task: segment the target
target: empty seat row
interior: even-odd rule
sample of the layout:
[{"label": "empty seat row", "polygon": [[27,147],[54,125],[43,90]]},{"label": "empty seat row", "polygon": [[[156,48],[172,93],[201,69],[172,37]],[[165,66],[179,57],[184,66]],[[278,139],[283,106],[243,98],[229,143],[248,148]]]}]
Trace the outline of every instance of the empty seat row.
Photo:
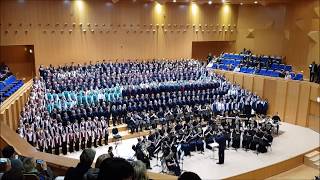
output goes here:
[{"label": "empty seat row", "polygon": [[[239,72],[251,74],[256,74],[264,76],[277,77],[279,77],[280,73],[280,71],[278,70],[274,70],[270,69],[268,70],[263,68],[260,70],[256,70],[255,68],[251,67],[241,67]],[[211,63],[207,66],[208,68],[226,70],[232,71],[236,68],[235,67],[234,65],[220,64],[215,63]],[[291,78],[293,80],[303,80],[303,74],[300,73],[296,74],[292,72],[290,72]]]},{"label": "empty seat row", "polygon": [[4,80],[5,81],[0,82],[0,100],[2,101],[6,98],[10,96],[22,86],[23,86],[23,81],[21,80],[17,80],[15,76],[13,75],[10,76]]},{"label": "empty seat row", "polygon": [[246,55],[240,54],[230,54],[226,53],[222,55],[222,58],[228,59],[243,60],[244,59]]}]

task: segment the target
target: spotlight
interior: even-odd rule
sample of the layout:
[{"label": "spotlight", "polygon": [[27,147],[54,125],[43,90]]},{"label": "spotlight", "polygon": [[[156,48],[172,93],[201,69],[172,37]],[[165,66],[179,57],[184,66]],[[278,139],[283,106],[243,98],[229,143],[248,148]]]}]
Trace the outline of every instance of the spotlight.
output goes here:
[{"label": "spotlight", "polygon": [[173,0],[173,3],[176,3],[176,0]]},{"label": "spotlight", "polygon": [[240,4],[241,5],[243,5],[242,1]]},{"label": "spotlight", "polygon": [[213,3],[211,2],[213,1],[209,0],[208,3],[210,5]]},{"label": "spotlight", "polygon": [[258,1],[254,1],[254,4],[258,4]]}]

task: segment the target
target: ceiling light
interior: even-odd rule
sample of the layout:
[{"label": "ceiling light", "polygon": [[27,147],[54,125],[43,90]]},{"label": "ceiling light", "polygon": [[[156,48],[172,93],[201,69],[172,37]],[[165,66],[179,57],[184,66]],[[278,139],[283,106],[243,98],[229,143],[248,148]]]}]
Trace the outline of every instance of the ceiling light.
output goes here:
[{"label": "ceiling light", "polygon": [[254,4],[258,4],[258,1],[254,1]]},{"label": "ceiling light", "polygon": [[240,4],[241,5],[243,5],[242,1]]},{"label": "ceiling light", "polygon": [[174,4],[176,1],[177,0],[173,0]]},{"label": "ceiling light", "polygon": [[222,3],[225,3],[227,1],[223,0],[222,1]]},{"label": "ceiling light", "polygon": [[210,5],[213,3],[211,2],[213,1],[209,0],[208,3]]}]

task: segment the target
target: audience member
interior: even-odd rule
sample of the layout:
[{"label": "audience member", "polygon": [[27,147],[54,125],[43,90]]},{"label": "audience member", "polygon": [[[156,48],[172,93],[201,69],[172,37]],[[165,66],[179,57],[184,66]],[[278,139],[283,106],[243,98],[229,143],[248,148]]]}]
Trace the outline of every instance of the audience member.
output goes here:
[{"label": "audience member", "polygon": [[79,179],[79,180],[83,178],[85,173],[90,169],[95,157],[96,152],[95,151],[95,150],[89,148],[84,150],[80,156],[80,161],[76,167],[72,167],[68,169],[65,176],[65,180],[72,180]]},{"label": "audience member", "polygon": [[100,166],[100,171],[98,176],[98,180],[122,180],[133,180],[134,174],[134,169],[132,165],[127,161],[125,159],[119,158],[115,157],[117,158],[108,158],[103,161]]},{"label": "audience member", "polygon": [[4,147],[2,151],[2,154],[4,158],[8,158],[11,162],[11,167],[14,169],[23,170],[23,164],[20,159],[16,159],[15,156],[16,154],[14,148],[12,146],[8,145],[9,146]]},{"label": "audience member", "polygon": [[25,179],[24,175],[22,171],[18,169],[12,169],[8,171],[3,174],[2,177],[0,177],[1,180],[23,180]]},{"label": "audience member", "polygon": [[54,177],[52,172],[47,166],[46,162],[42,160],[35,160],[34,158],[26,157],[25,159],[24,157],[23,163],[24,171],[23,171],[25,175],[34,175],[38,176],[40,180],[49,180],[54,179]]},{"label": "audience member", "polygon": [[11,161],[7,158],[0,158],[0,178],[1,180],[1,176],[6,172],[12,169],[11,166]]},{"label": "audience member", "polygon": [[132,162],[132,165],[134,169],[134,173],[133,180],[147,180],[149,179],[146,173],[146,165],[141,161],[140,160]]},{"label": "audience member", "polygon": [[104,154],[100,155],[97,159],[95,164],[95,168],[90,168],[86,174],[84,175],[83,179],[86,180],[96,180],[98,177],[99,172],[100,168],[99,170],[101,164],[105,159],[110,158],[109,154]]},{"label": "audience member", "polygon": [[315,82],[313,81],[317,80],[317,76],[316,78],[318,69],[317,63],[316,65],[314,61],[313,60],[312,64],[309,65],[310,75],[310,82]]},{"label": "audience member", "polygon": [[201,179],[196,173],[190,172],[185,172],[181,174],[178,178],[178,180],[201,180]]}]

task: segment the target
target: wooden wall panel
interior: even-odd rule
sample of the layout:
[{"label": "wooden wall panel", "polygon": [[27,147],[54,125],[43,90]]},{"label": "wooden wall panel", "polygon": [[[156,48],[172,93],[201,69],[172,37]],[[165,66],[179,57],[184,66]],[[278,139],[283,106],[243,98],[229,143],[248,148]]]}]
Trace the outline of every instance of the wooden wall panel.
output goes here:
[{"label": "wooden wall panel", "polygon": [[[13,72],[18,79],[26,78],[26,81],[30,80],[35,74],[35,67],[34,69],[35,64],[34,47],[31,45],[10,45],[8,46],[0,46],[0,64],[3,63],[9,66],[11,72]],[[32,53],[30,53],[30,50],[32,50]]]},{"label": "wooden wall panel", "polygon": [[314,101],[310,101],[310,105],[309,112],[310,115],[319,116],[320,116],[320,103]]},{"label": "wooden wall panel", "polygon": [[247,89],[248,90],[252,91],[253,87],[253,76],[247,75],[248,76],[244,76],[243,83],[243,88]]},{"label": "wooden wall panel", "polygon": [[240,73],[235,73],[234,76],[234,83],[238,84],[240,87],[243,87],[243,79],[244,75]]},{"label": "wooden wall panel", "polygon": [[308,118],[308,124],[307,128],[308,126],[311,130],[312,129],[317,132],[320,133],[320,118],[319,116],[309,115]]},{"label": "wooden wall panel", "polygon": [[[59,65],[72,62],[79,63],[101,60],[112,60],[127,61],[127,59],[180,58],[191,58],[192,54],[192,41],[235,41],[237,32],[236,30],[238,11],[238,5],[216,5],[211,6],[206,3],[195,5],[198,6],[196,12],[192,12],[190,3],[179,5],[175,3],[166,3],[156,10],[156,1],[137,1],[135,4],[128,0],[122,0],[114,4],[112,3],[106,5],[106,1],[69,1],[67,4],[62,1],[42,0],[30,0],[22,2],[14,1],[0,1],[1,22],[3,26],[0,26],[1,45],[32,44],[35,49],[36,70],[40,64],[48,65],[51,63],[55,65]],[[212,29],[222,29],[222,24],[227,25],[231,25],[227,32],[221,33]],[[223,9],[228,6],[228,13]],[[207,56],[207,52],[202,56]],[[9,22],[13,25],[8,26]],[[28,30],[27,34],[24,30]]]},{"label": "wooden wall panel", "polygon": [[263,98],[267,99],[269,104],[268,114],[275,114],[275,107],[276,99],[274,97],[277,91],[277,81],[276,81],[272,79],[265,79],[264,84],[263,94]]},{"label": "wooden wall panel", "polygon": [[315,84],[313,83],[309,83],[311,84],[310,87],[311,85],[310,94],[310,100],[312,101],[316,101],[317,97],[320,97],[320,85]]},{"label": "wooden wall panel", "polygon": [[310,85],[306,83],[301,83],[300,85],[299,98],[299,102],[297,110],[297,125],[299,125],[305,127],[307,126],[308,115],[309,109],[309,103],[310,89]]},{"label": "wooden wall panel", "polygon": [[208,53],[210,53],[215,56],[219,57],[221,53],[226,52],[235,52],[235,41],[193,41],[192,44],[192,58],[195,59],[202,59],[206,60]]},{"label": "wooden wall panel", "polygon": [[279,113],[280,118],[284,119],[286,103],[287,93],[287,84],[288,82],[284,80],[277,80],[276,93],[274,97],[275,99],[275,106],[274,109],[276,110],[274,111]]},{"label": "wooden wall panel", "polygon": [[226,72],[224,75],[230,82],[234,82],[234,74],[230,72]]},{"label": "wooden wall panel", "polygon": [[264,83],[264,77],[259,76],[255,76],[254,78],[253,85],[253,91],[258,95],[261,97],[263,97]]},{"label": "wooden wall panel", "polygon": [[297,115],[297,111],[299,100],[299,83],[297,82],[290,81],[289,83],[288,81],[287,94],[287,98],[285,113],[285,121],[294,124],[296,124]]}]

